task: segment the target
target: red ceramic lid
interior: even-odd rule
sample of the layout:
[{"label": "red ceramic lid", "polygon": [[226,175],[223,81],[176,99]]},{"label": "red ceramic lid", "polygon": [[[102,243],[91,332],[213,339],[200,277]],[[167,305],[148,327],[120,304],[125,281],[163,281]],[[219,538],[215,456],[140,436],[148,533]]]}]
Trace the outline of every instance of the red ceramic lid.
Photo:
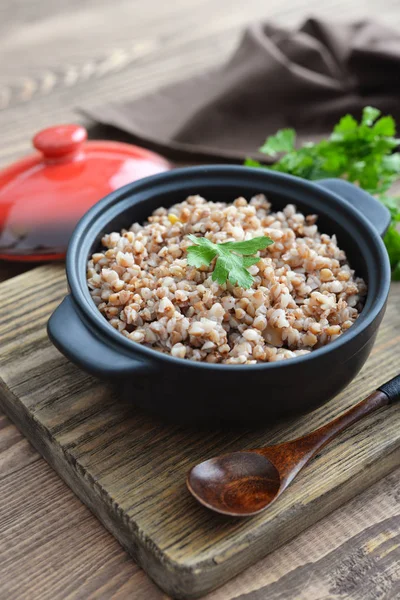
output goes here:
[{"label": "red ceramic lid", "polygon": [[64,257],[70,236],[79,218],[96,202],[117,188],[140,178],[170,169],[171,165],[158,155],[136,146],[117,142],[103,141],[87,141],[87,132],[83,127],[76,125],[60,125],[39,132],[33,139],[33,144],[39,152],[26,157],[0,172],[0,258],[10,260],[52,260]]}]

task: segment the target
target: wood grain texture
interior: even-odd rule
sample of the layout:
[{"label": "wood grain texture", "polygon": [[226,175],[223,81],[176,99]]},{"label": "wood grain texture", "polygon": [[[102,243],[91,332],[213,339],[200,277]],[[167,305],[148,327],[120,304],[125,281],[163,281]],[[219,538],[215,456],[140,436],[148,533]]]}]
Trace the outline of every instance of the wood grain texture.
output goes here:
[{"label": "wood grain texture", "polygon": [[4,414],[0,414],[0,482],[11,475],[25,468],[39,459],[39,455],[33,448],[26,439],[22,437],[15,427]]},{"label": "wood grain texture", "polygon": [[321,453],[282,497],[267,512],[248,520],[233,520],[215,515],[198,505],[185,490],[184,481],[188,467],[199,460],[234,449],[255,447],[286,440],[311,430],[335,416],[400,371],[400,358],[393,350],[400,338],[400,319],[397,306],[400,296],[400,286],[393,286],[387,314],[371,357],[355,383],[328,405],[308,415],[268,430],[231,432],[188,429],[163,425],[119,400],[113,391],[71,365],[50,345],[45,332],[46,319],[67,291],[62,267],[46,266],[4,282],[0,285],[1,386],[0,397],[3,408],[63,478],[158,584],[175,597],[187,598],[201,594],[221,583],[290,539],[400,464],[400,413],[395,405],[381,410],[344,433]]},{"label": "wood grain texture", "polygon": [[[272,1],[249,0],[245,3],[204,0],[181,0],[141,3],[137,0],[22,0],[1,0],[0,5],[0,167],[31,151],[31,137],[39,129],[58,122],[80,121],[90,126],[90,137],[127,139],[115,130],[93,127],[76,112],[77,106],[134,96],[223,62],[237,43],[241,28],[248,22],[262,18],[274,18],[284,24],[295,24],[312,13],[341,19],[375,17],[392,26],[400,25],[400,6],[397,0],[334,0],[323,5],[316,0]],[[104,598],[149,599],[167,598],[152,583],[24,439],[4,416],[0,416],[0,497],[8,500],[1,503],[0,532],[0,594],[10,600],[43,600]],[[349,600],[392,600],[398,598],[398,538],[383,551],[391,560],[374,560],[371,569],[370,554],[398,530],[400,499],[400,474],[399,469],[207,597],[213,600],[227,600],[258,592],[259,597],[275,600],[325,600],[332,597]],[[0,281],[23,272],[29,266],[0,263]],[[331,563],[339,564],[338,577],[349,585],[331,585]],[[0,317],[7,318],[0,307]],[[52,533],[48,536],[48,522]]]},{"label": "wood grain texture", "polygon": [[[3,455],[7,456],[14,445],[19,444],[20,467],[0,478],[0,497],[5,500],[0,507],[0,578],[2,594],[8,600],[105,599],[164,600],[168,598],[150,580],[56,474],[39,456],[9,421],[3,416],[0,427],[15,432],[7,436],[8,442],[2,442],[0,454],[0,471],[3,475]],[[206,600],[245,599],[254,592],[264,600],[325,600],[334,589],[336,600],[394,600],[399,586],[399,573],[396,565],[400,558],[400,545],[398,531],[400,524],[400,471],[397,470],[296,538],[214,592],[206,596]],[[32,455],[37,457],[34,467],[30,462]]]},{"label": "wood grain texture", "polygon": [[30,138],[38,129],[60,121],[81,120],[76,110],[78,106],[137,96],[160,86],[222,63],[236,46],[242,28],[248,23],[258,19],[274,19],[286,25],[294,25],[312,13],[331,18],[334,14],[338,18],[355,19],[379,16],[380,20],[394,26],[400,23],[400,6],[396,0],[356,0],[350,3],[346,0],[332,0],[325,4],[312,0],[270,1],[249,0],[245,3],[207,0],[176,0],[169,2],[155,0],[150,4],[133,0],[81,0],[54,0],[2,0],[0,8],[0,53],[2,57],[0,73],[0,122],[2,137],[0,164],[6,164],[30,149]]},{"label": "wood grain texture", "polygon": [[[400,556],[399,519],[400,508],[399,497],[400,483],[399,470],[360,495],[282,548],[250,568],[243,574],[208,596],[207,600],[223,600],[230,598],[246,600],[398,600],[400,596],[400,573],[398,568]],[[369,515],[365,512],[368,505],[371,511]],[[370,519],[373,511],[374,519]]]},{"label": "wood grain texture", "polygon": [[[7,427],[14,430],[14,444],[10,438],[8,452],[3,441],[0,456],[1,475],[0,480],[0,492],[2,501],[0,507],[0,566],[1,598],[20,600],[67,598],[111,597],[115,592],[127,586],[131,592],[135,589],[152,599],[162,598],[162,594],[148,578],[142,576],[139,568],[48,465],[44,462],[23,437],[8,423]],[[19,446],[20,467],[12,471],[3,472],[3,460],[15,445]]]}]

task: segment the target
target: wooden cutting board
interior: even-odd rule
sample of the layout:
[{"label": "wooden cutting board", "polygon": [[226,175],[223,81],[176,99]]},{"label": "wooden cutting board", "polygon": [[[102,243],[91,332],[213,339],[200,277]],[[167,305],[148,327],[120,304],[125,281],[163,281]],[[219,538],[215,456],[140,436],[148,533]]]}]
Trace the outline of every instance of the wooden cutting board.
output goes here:
[{"label": "wooden cutting board", "polygon": [[[191,465],[219,453],[283,441],[303,434],[333,418],[400,371],[400,285],[393,285],[386,316],[370,359],[353,384],[327,405],[310,414],[269,429],[228,431],[175,427],[155,421],[133,406],[121,402],[112,390],[69,363],[48,341],[45,328],[46,320],[67,292],[62,265],[38,268],[0,284],[0,405],[38,450],[154,580],[175,598],[194,598],[219,585],[281,545],[389,472],[400,463],[400,410],[395,405],[381,410],[346,432],[324,450],[270,509],[254,518],[241,520],[214,515],[194,501],[185,489],[185,475]],[[185,394],[190,403],[190,390],[180,390],[177,380],[177,393]]]}]

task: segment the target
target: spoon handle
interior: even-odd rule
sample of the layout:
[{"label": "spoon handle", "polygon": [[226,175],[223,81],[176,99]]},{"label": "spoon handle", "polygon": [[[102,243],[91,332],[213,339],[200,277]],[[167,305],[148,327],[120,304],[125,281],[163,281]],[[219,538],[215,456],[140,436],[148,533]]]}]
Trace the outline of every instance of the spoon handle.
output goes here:
[{"label": "spoon handle", "polygon": [[333,438],[348,427],[374,411],[386,405],[400,400],[400,374],[389,381],[385,383],[363,400],[335,419],[320,428],[301,438],[305,442],[315,448],[315,452],[321,448]]},{"label": "spoon handle", "polygon": [[[311,459],[317,452],[340,433],[364,417],[382,407],[400,400],[400,374],[391,380],[383,384],[366,398],[338,417],[316,430],[300,438],[275,446],[274,462],[281,473],[284,486],[285,488],[294,477]],[[259,449],[261,454],[263,449]]]},{"label": "spoon handle", "polygon": [[400,400],[400,374],[389,381],[381,385],[378,389],[386,394],[389,399],[389,403],[394,403]]},{"label": "spoon handle", "polygon": [[367,415],[384,406],[400,400],[400,374],[389,381],[383,384],[366,398],[332,421],[313,432],[305,437],[314,443],[318,443],[318,450],[334,437],[348,427],[361,419]]}]

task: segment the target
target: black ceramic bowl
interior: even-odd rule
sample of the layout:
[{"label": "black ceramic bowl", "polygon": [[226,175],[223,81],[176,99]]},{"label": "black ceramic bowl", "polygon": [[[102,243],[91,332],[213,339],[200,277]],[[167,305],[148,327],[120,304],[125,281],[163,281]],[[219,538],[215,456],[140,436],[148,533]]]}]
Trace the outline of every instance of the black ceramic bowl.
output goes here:
[{"label": "black ceramic bowl", "polygon": [[[115,383],[122,394],[136,404],[161,416],[179,420],[263,421],[268,422],[312,409],[336,395],[353,379],[369,355],[384,312],[390,284],[390,268],[387,253],[381,238],[391,220],[387,209],[369,195],[352,185],[340,180],[324,180],[316,184],[275,172],[238,166],[207,166],[180,169],[147,178],[126,186],[109,195],[89,210],[76,227],[68,249],[66,269],[70,292],[48,321],[48,332],[51,340],[60,351],[79,367],[96,376]],[[368,282],[368,292],[365,307],[354,325],[343,335],[331,343],[306,355],[275,363],[248,365],[230,365],[202,363],[176,358],[147,348],[126,338],[113,328],[97,309],[90,296],[86,280],[86,265],[88,257],[98,248],[103,233],[121,229],[136,221],[144,221],[154,209],[182,201],[190,194],[200,194],[210,200],[231,202],[239,195],[250,197],[257,193],[265,193],[276,210],[291,202],[305,213],[317,213],[320,231],[337,235],[339,246],[346,251],[351,266]]]}]

